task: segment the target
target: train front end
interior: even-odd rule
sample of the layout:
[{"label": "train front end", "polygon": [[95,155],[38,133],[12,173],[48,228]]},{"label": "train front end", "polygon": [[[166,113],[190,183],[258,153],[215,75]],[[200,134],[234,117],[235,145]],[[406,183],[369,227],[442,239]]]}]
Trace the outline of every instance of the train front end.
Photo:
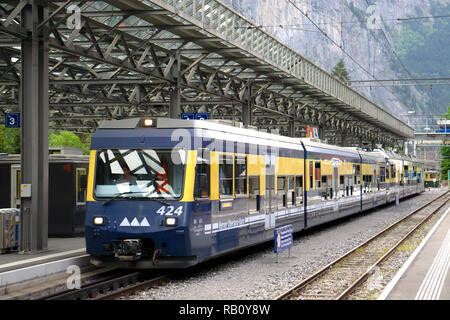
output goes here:
[{"label": "train front end", "polygon": [[171,141],[173,129],[156,129],[156,119],[129,119],[123,120],[104,122],[92,137],[85,226],[86,230],[86,252],[91,255],[91,262],[98,266],[107,266],[127,268],[182,268],[197,264],[197,259],[191,249],[188,228],[193,197],[193,180],[188,178],[195,173],[195,151],[177,147],[178,141]]}]

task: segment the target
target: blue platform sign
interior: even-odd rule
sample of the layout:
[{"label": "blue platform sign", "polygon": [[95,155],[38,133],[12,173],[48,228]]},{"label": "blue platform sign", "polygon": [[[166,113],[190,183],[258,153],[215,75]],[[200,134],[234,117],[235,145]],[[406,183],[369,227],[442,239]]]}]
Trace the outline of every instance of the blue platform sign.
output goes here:
[{"label": "blue platform sign", "polygon": [[9,113],[5,114],[5,127],[8,128],[20,128],[21,124],[21,122],[20,113]]},{"label": "blue platform sign", "polygon": [[283,251],[292,247],[293,245],[293,229],[292,225],[288,225],[283,227],[275,229],[274,232],[274,252],[278,254],[279,253]]},{"label": "blue platform sign", "polygon": [[196,120],[209,120],[210,118],[210,117],[209,113],[182,113],[181,115],[181,119]]}]

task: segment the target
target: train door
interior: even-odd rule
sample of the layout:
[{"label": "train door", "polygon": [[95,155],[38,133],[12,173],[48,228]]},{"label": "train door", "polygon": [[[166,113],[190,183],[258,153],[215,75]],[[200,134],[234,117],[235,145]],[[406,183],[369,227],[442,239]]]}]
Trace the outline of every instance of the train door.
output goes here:
[{"label": "train door", "polygon": [[340,180],[338,171],[339,165],[339,160],[333,160],[333,182],[334,180],[333,193],[335,193],[331,195],[333,199],[337,200],[339,196],[339,184]]},{"label": "train door", "polygon": [[265,194],[265,229],[267,230],[275,227],[276,220],[275,217],[276,200],[275,189],[275,156],[266,156],[265,177],[265,189],[266,187]]},{"label": "train door", "polygon": [[20,196],[21,174],[21,166],[18,164],[15,164],[11,165],[11,185],[10,183],[11,189],[10,195],[11,201],[11,208],[20,208],[21,197]]}]

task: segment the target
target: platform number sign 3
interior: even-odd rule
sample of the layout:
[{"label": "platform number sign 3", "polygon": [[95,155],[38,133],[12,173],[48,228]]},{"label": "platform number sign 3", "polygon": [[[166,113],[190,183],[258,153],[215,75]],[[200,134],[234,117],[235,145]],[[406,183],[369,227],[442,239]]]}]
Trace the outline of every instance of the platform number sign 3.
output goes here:
[{"label": "platform number sign 3", "polygon": [[20,128],[20,113],[9,113],[5,114],[5,127],[8,128]]}]

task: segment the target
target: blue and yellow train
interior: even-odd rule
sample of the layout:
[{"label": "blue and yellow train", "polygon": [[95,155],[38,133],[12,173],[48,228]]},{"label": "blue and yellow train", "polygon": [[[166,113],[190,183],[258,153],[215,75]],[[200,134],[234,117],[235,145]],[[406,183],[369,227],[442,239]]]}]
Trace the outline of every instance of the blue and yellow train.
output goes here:
[{"label": "blue and yellow train", "polygon": [[221,123],[217,121],[183,120],[163,118],[136,119],[104,121],[92,137],[87,195],[86,230],[86,250],[95,265],[131,268],[184,268],[221,255],[273,239],[273,228],[290,224],[298,231],[363,211],[424,190],[423,175],[423,164],[415,159],[381,150],[369,152],[323,144],[310,139],[291,138]]},{"label": "blue and yellow train", "polygon": [[424,173],[424,184],[425,188],[429,188],[431,187],[436,188],[440,186],[441,175],[439,174],[441,173],[436,170],[426,170]]}]

